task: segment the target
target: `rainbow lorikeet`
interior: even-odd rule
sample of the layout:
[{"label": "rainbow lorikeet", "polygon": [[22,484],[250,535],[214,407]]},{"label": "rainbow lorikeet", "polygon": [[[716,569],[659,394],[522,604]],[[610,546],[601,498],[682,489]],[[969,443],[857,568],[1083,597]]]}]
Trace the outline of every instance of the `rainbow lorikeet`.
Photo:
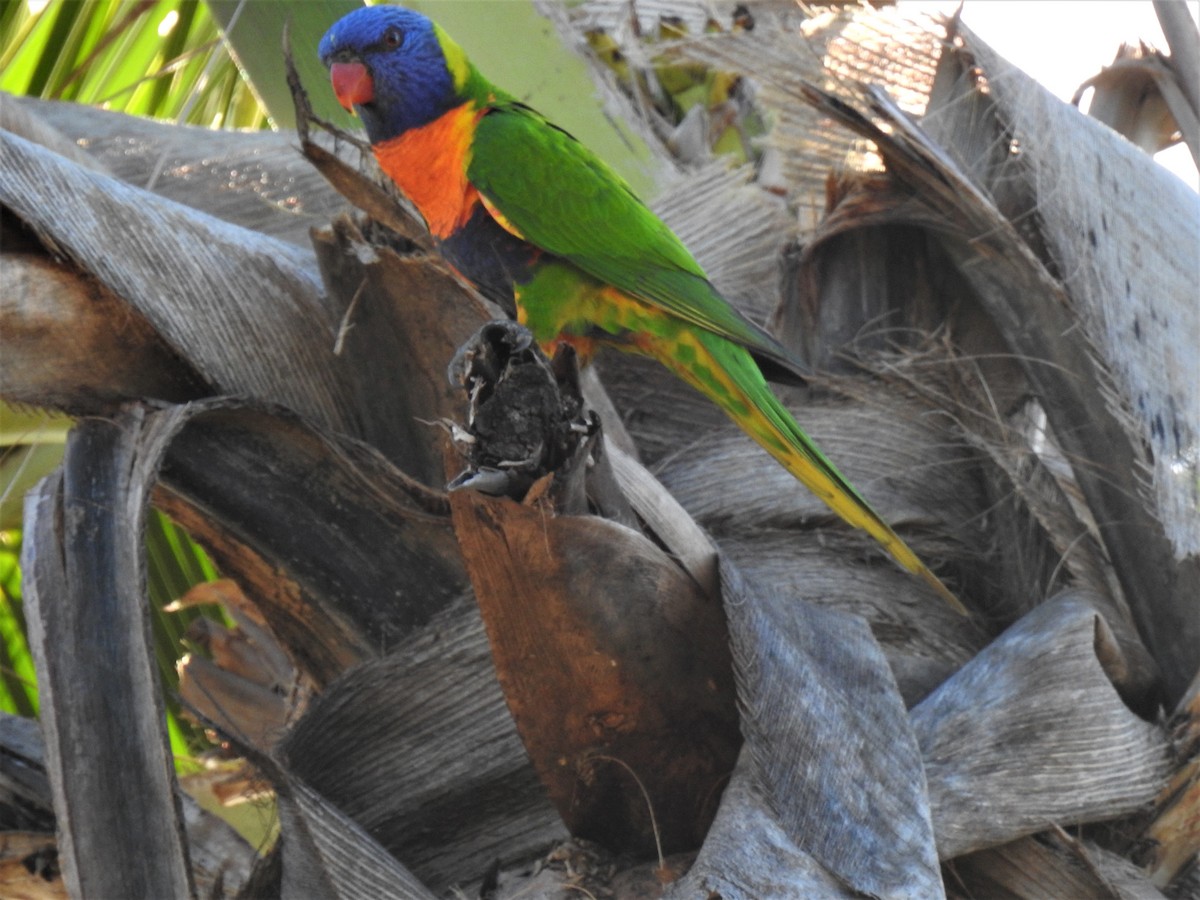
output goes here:
[{"label": "rainbow lorikeet", "polygon": [[920,576],[961,613],[965,609],[804,433],[767,385],[762,371],[803,374],[804,368],[774,338],[733,309],[709,282],[703,270],[673,232],[638,199],[619,176],[571,136],[485,79],[443,29],[422,15],[397,6],[373,6],[351,12],[331,27],[318,47],[340,103],[360,116],[380,166],[420,210],[445,259],[488,296],[516,305],[517,317],[546,349],[567,342],[586,360],[600,343],[652,357],[711,399],[758,443],[847,522],[868,532],[906,569]]}]

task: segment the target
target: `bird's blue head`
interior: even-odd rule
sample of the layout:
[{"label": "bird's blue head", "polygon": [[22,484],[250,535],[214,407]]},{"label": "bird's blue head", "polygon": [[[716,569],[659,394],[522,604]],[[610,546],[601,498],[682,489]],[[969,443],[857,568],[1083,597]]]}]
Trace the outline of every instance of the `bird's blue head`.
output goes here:
[{"label": "bird's blue head", "polygon": [[329,69],[334,91],[344,108],[358,112],[372,143],[378,143],[428,123],[462,102],[461,92],[472,71],[462,51],[439,27],[421,14],[396,6],[363,7],[343,17],[328,30],[319,45],[319,57]]}]

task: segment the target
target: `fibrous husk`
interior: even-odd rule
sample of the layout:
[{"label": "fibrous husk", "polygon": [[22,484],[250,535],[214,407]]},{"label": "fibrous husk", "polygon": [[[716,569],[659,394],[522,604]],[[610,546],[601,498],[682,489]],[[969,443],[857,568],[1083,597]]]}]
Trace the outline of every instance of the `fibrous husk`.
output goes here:
[{"label": "fibrous husk", "polygon": [[565,829],[544,794],[518,736],[497,681],[479,611],[467,597],[437,616],[426,630],[390,648],[390,654],[353,669],[329,687],[288,734],[278,751],[279,764],[288,779],[295,777],[332,802],[436,891],[481,873],[497,859],[529,858],[551,842],[567,837]]}]

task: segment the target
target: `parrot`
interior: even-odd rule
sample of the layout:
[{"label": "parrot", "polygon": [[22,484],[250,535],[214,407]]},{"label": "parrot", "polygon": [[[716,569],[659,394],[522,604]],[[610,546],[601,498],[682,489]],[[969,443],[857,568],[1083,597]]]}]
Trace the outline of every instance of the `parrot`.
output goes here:
[{"label": "parrot", "polygon": [[603,345],[652,358],[709,399],[845,522],[868,533],[904,568],[925,581],[960,614],[968,614],[958,599],[885,522],[800,427],[768,385],[767,376],[803,378],[808,370],[779,341],[739,312],[715,288],[685,245],[607,164],[568,133],[485,78],[441,26],[420,13],[397,5],[360,7],[332,24],[317,48],[339,103],[360,118],[378,165],[420,212],[442,257],[483,294],[504,304],[550,355],[560,343],[571,346],[584,364]]}]

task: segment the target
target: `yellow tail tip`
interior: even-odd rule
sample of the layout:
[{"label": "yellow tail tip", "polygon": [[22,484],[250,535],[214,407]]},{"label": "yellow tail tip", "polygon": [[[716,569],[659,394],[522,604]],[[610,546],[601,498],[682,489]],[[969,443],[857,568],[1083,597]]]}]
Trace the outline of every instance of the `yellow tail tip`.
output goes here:
[{"label": "yellow tail tip", "polygon": [[969,616],[969,611],[935,574],[922,564],[918,573],[924,581],[928,584],[960,615]]}]

